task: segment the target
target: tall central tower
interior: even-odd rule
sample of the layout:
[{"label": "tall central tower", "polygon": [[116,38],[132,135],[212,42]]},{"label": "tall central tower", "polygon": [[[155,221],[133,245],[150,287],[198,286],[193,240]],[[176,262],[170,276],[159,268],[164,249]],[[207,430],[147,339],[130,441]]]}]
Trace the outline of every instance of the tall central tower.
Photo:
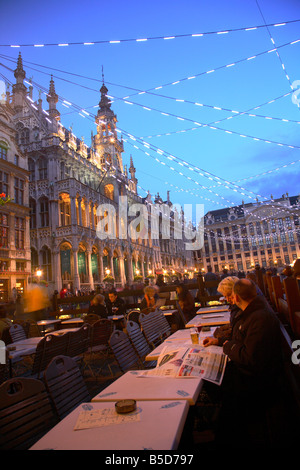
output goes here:
[{"label": "tall central tower", "polygon": [[95,122],[97,126],[97,134],[93,138],[93,144],[94,150],[98,155],[102,169],[104,170],[109,169],[113,171],[115,167],[116,171],[123,173],[122,151],[124,153],[123,142],[118,140],[116,128],[117,118],[112,109],[111,108],[111,102],[107,94],[108,90],[104,83],[103,84],[100,90],[101,94],[101,98],[99,103],[99,107]]}]

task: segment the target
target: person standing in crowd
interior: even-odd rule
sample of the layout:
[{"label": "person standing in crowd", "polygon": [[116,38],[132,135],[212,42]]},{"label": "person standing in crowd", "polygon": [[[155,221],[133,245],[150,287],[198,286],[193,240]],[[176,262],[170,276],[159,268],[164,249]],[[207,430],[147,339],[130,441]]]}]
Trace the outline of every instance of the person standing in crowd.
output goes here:
[{"label": "person standing in crowd", "polygon": [[[204,280],[205,282],[214,281],[218,281],[218,278],[216,274],[212,272],[212,268],[213,267],[209,266],[207,268],[207,273],[204,274]],[[217,287],[206,287],[206,289],[208,293],[209,296],[217,295]]]},{"label": "person standing in crowd", "polygon": [[36,321],[40,320],[45,318],[47,314],[47,310],[50,305],[49,295],[48,297],[47,289],[35,283],[31,283],[27,288],[24,293],[24,313],[23,317],[24,320],[29,319]]},{"label": "person standing in crowd", "polygon": [[7,317],[6,309],[5,306],[1,305],[0,308],[0,341],[1,339],[5,342],[3,333],[6,331],[6,333],[13,324],[12,321],[8,318]]}]

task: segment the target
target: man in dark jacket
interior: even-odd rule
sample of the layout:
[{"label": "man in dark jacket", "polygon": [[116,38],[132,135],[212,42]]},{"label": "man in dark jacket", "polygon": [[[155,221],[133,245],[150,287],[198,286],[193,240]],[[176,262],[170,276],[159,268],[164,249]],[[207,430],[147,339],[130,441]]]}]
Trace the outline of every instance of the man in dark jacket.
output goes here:
[{"label": "man in dark jacket", "polygon": [[109,316],[114,315],[124,315],[126,312],[126,306],[124,300],[118,296],[116,291],[113,289],[109,291],[108,295],[108,299],[106,305],[108,313]]},{"label": "man in dark jacket", "polygon": [[232,296],[234,304],[240,309],[231,321],[232,331],[230,336],[223,344],[223,351],[228,357],[225,373],[220,387],[213,387],[209,382],[205,388],[210,397],[219,401],[221,405],[216,432],[216,441],[226,447],[234,442],[237,447],[243,447],[251,444],[260,445],[256,432],[264,421],[265,410],[280,400],[282,392],[283,360],[281,351],[280,326],[278,319],[263,297],[257,295],[255,283],[248,279],[240,279],[234,283]]},{"label": "man in dark jacket", "polygon": [[270,392],[276,383],[282,370],[282,356],[280,336],[281,335],[279,322],[275,314],[261,297],[257,295],[255,283],[248,279],[241,279],[233,285],[233,299],[235,304],[240,308],[240,313],[233,318],[231,338],[224,343],[223,348],[224,353],[229,357],[235,370],[235,374],[240,380],[240,387],[249,393],[262,392],[266,393],[266,386]]}]

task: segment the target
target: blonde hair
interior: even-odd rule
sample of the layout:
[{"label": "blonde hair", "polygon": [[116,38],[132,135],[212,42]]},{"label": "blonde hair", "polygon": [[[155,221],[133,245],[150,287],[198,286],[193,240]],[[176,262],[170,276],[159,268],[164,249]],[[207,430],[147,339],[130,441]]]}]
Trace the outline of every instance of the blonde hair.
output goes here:
[{"label": "blonde hair", "polygon": [[103,304],[104,304],[105,298],[102,294],[97,294],[93,299],[92,301],[94,305]]},{"label": "blonde hair", "polygon": [[232,294],[234,284],[239,280],[239,278],[235,276],[229,276],[225,278],[219,283],[217,291],[218,290],[223,296],[230,295]]},{"label": "blonde hair", "polygon": [[156,290],[154,286],[146,286],[144,289],[144,293],[147,295],[151,293],[153,293],[153,296],[156,292]]}]

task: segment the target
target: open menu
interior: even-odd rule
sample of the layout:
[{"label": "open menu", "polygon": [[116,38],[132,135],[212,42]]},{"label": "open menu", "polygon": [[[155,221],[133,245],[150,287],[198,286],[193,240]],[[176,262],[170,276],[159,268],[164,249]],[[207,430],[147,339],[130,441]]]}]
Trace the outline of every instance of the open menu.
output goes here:
[{"label": "open menu", "polygon": [[169,343],[162,351],[157,361],[157,366],[153,369],[145,371],[139,372],[139,376],[154,376],[179,378],[196,377],[202,378],[220,385],[222,381],[224,374],[227,360],[227,356],[223,352],[222,348],[215,346],[210,346],[205,348],[201,346],[185,347],[180,346]]}]

